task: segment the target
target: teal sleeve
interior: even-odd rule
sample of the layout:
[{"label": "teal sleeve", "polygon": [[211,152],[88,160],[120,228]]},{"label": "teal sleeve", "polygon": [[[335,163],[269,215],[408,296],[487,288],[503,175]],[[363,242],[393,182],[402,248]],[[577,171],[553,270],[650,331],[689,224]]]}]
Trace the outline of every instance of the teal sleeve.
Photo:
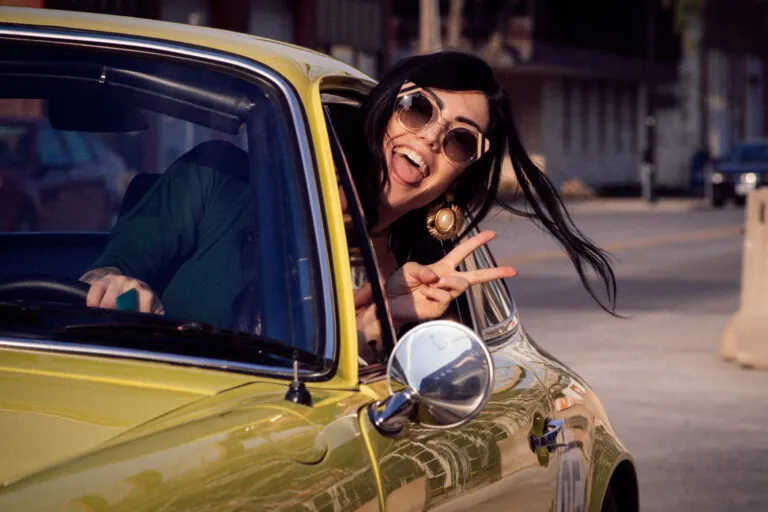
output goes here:
[{"label": "teal sleeve", "polygon": [[212,185],[210,172],[204,172],[194,163],[180,158],[166,171],[138,202],[134,208],[118,221],[111,233],[109,242],[105,250],[91,268],[110,266],[118,267],[124,274],[145,281],[156,293],[161,293],[177,269],[195,250],[200,221],[204,213],[204,203]]}]

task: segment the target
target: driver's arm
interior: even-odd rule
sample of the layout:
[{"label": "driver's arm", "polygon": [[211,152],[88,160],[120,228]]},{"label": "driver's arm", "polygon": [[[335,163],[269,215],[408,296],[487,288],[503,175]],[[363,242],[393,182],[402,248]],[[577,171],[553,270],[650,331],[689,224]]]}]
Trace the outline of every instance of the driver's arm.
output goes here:
[{"label": "driver's arm", "polygon": [[203,203],[207,191],[206,183],[211,180],[201,179],[199,168],[182,158],[173,163],[130,212],[120,219],[111,232],[109,242],[104,252],[80,280],[91,284],[86,305],[93,307],[116,308],[116,297],[131,289],[137,289],[139,311],[160,314],[165,312],[159,296],[181,264],[194,252],[199,222],[204,212]]}]

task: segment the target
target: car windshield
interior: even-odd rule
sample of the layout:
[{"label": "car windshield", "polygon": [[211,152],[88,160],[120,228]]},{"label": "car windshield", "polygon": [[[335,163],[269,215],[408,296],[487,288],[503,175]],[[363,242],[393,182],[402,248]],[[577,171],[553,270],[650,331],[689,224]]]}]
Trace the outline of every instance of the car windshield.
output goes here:
[{"label": "car windshield", "polygon": [[768,144],[742,144],[734,146],[723,159],[727,161],[738,162],[768,162]]},{"label": "car windshield", "polygon": [[[268,338],[311,354],[324,354],[322,294],[319,290],[317,248],[296,135],[283,95],[268,82],[156,57],[141,58],[119,53],[0,43],[0,281],[8,282],[41,275],[74,283],[89,270],[109,268],[146,283],[162,303],[165,319]],[[88,323],[89,311],[81,302],[75,323]],[[9,327],[0,322],[0,335],[20,332],[18,325]],[[44,294],[24,301],[46,303]]]}]

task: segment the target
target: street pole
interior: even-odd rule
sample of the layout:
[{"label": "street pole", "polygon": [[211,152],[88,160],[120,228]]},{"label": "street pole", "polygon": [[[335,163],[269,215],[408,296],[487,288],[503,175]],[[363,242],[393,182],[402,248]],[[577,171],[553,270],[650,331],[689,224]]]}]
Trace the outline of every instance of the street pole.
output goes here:
[{"label": "street pole", "polygon": [[647,9],[646,40],[646,54],[644,74],[644,89],[646,113],[644,117],[645,137],[645,147],[643,151],[640,175],[642,197],[649,203],[654,203],[656,199],[655,183],[657,174],[656,157],[656,129],[657,125],[653,100],[653,90],[654,82],[653,78],[655,58],[655,3],[659,0],[646,0]]},{"label": "street pole", "polygon": [[423,54],[428,53],[440,47],[440,34],[439,9],[437,0],[420,0],[419,19],[420,23],[419,30],[419,53]]},{"label": "street pole", "polygon": [[462,27],[464,3],[464,0],[451,0],[448,22],[446,42],[447,46],[454,49],[458,49],[461,45]]}]

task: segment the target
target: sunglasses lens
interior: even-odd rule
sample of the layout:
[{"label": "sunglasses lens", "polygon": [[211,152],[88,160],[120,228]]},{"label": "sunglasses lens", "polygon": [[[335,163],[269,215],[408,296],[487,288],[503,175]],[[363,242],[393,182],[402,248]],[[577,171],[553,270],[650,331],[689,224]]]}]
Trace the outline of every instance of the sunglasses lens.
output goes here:
[{"label": "sunglasses lens", "polygon": [[468,129],[460,128],[454,128],[447,133],[444,140],[444,150],[447,157],[457,163],[464,163],[474,159],[477,153],[478,141],[477,135]]},{"label": "sunglasses lens", "polygon": [[402,96],[398,101],[397,110],[401,122],[408,130],[419,130],[425,127],[432,119],[434,113],[432,104],[423,94],[417,93]]}]

